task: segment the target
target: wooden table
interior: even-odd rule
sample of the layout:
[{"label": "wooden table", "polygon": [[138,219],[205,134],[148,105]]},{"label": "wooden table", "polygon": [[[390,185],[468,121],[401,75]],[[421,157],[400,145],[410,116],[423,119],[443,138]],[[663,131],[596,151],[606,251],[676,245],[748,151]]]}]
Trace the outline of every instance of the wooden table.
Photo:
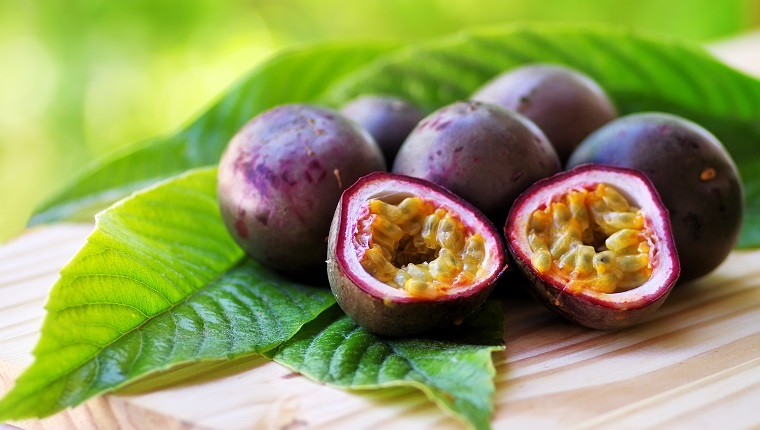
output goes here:
[{"label": "wooden table", "polygon": [[[759,251],[736,252],[713,274],[690,284],[679,286],[652,319],[632,329],[610,333],[587,330],[562,321],[525,297],[505,299],[507,349],[495,356],[497,369],[494,428],[724,428],[760,427],[760,255]],[[47,419],[10,423],[26,429],[208,429],[266,428],[285,429],[318,428],[427,428],[446,429],[463,428],[460,423],[442,412],[417,391],[404,390],[352,393],[309,381],[272,362],[259,358],[205,370],[192,385],[176,386],[140,395],[100,397]],[[56,280],[58,271],[85,241],[90,225],[58,225],[30,230],[0,248],[0,395],[4,394],[32,358],[30,353],[38,338],[48,290]],[[714,45],[712,50],[727,63],[760,76],[760,33]]]}]

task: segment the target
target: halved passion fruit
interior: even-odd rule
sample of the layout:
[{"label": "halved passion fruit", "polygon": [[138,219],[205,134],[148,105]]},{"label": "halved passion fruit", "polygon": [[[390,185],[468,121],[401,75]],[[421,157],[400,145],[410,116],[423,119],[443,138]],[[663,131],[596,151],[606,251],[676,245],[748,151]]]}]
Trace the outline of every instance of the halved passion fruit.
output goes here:
[{"label": "halved passion fruit", "polygon": [[600,165],[583,165],[537,182],[519,197],[512,208],[505,227],[508,247],[517,265],[532,284],[537,297],[548,307],[567,318],[588,327],[607,330],[623,328],[638,323],[663,303],[679,276],[680,267],[667,212],[650,180],[636,170]]},{"label": "halved passion fruit", "polygon": [[361,178],[343,193],[332,222],[328,245],[328,275],[331,287],[339,306],[358,324],[377,334],[392,336],[407,336],[452,324],[458,324],[484,301],[505,268],[506,254],[498,232],[488,219],[473,206],[444,188],[425,180],[387,173],[377,172]]}]

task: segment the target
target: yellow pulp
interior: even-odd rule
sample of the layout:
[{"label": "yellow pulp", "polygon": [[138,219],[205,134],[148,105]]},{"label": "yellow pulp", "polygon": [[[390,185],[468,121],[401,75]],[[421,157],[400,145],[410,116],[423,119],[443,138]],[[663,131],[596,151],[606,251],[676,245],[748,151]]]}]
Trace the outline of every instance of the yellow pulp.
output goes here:
[{"label": "yellow pulp", "polygon": [[547,207],[533,212],[527,229],[529,244],[533,254],[531,258],[532,265],[541,273],[567,280],[567,288],[574,291],[585,289],[606,293],[625,291],[640,286],[650,278],[652,271],[650,255],[652,233],[646,225],[644,215],[638,208],[631,206],[625,197],[608,185],[600,184],[593,189],[572,191]]},{"label": "yellow pulp", "polygon": [[412,296],[432,298],[445,294],[451,288],[469,284],[483,274],[481,266],[485,258],[485,239],[479,234],[472,234],[457,217],[430,202],[418,197],[409,197],[395,205],[376,199],[368,200],[368,214],[359,221],[356,239],[361,248],[359,258],[364,269],[375,278],[391,287],[403,289]]}]

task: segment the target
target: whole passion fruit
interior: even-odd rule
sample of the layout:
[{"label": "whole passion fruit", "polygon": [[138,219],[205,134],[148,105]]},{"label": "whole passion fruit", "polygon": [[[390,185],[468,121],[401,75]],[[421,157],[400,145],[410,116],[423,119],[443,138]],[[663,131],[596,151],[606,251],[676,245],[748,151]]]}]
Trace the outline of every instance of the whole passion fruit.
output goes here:
[{"label": "whole passion fruit", "polygon": [[374,173],[362,178],[344,192],[334,216],[329,236],[327,268],[330,285],[340,307],[357,323],[374,333],[390,336],[408,336],[460,322],[486,299],[506,265],[506,254],[498,232],[487,218],[473,206],[444,188],[420,179],[385,173]]},{"label": "whole passion fruit", "polygon": [[473,204],[488,216],[502,224],[514,199],[524,190],[536,181],[559,171],[561,167],[556,152],[538,127],[522,115],[495,105],[477,102],[456,102],[434,112],[421,121],[408,137],[400,149],[392,169],[396,173],[421,178],[442,185]]},{"label": "whole passion fruit", "polygon": [[423,111],[409,101],[396,96],[386,95],[364,95],[349,101],[340,109],[341,113],[358,123],[367,130],[381,148],[388,165],[392,165],[399,148],[412,130],[424,117]]},{"label": "whole passion fruit", "polygon": [[324,264],[327,247],[326,240],[333,213],[343,190],[363,175],[386,168],[381,151],[369,135],[354,122],[329,109],[305,104],[291,104],[276,107],[260,114],[247,123],[232,139],[221,158],[218,173],[218,200],[223,219],[232,236],[253,258],[274,269],[291,272],[317,269]]},{"label": "whole passion fruit", "polygon": [[671,114],[652,112],[624,116],[602,127],[587,138],[572,155],[568,163],[569,167],[586,163],[597,163],[628,167],[642,171],[651,179],[668,209],[682,268],[681,281],[687,281],[704,275],[716,268],[728,255],[738,241],[744,210],[743,186],[736,166],[726,150],[717,138],[696,123]]},{"label": "whole passion fruit", "polygon": [[603,89],[590,77],[578,71],[560,65],[544,64],[529,64],[504,73],[494,78],[474,93],[472,99],[496,104],[521,113],[534,122],[546,135],[556,150],[563,164],[573,151],[588,134],[617,117],[617,111],[614,105]]},{"label": "whole passion fruit", "polygon": [[521,272],[531,281],[535,295],[548,307],[564,317],[588,327],[606,330],[619,329],[638,323],[662,304],[678,279],[680,266],[666,210],[649,178],[634,170],[600,165],[584,165],[539,181],[523,193],[514,204],[504,229],[509,250]]}]

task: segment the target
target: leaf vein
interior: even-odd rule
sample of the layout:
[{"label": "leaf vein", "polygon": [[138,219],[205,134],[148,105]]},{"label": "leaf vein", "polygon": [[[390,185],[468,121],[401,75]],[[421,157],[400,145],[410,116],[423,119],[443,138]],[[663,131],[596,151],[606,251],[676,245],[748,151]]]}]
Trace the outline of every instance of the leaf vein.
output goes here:
[{"label": "leaf vein", "polygon": [[130,308],[142,314],[145,318],[149,318],[149,315],[137,307],[133,305],[122,303],[106,301],[97,301],[91,302],[78,304],[68,305],[55,309],[56,312],[61,312],[79,308],[94,306],[118,306]]},{"label": "leaf vein", "polygon": [[124,279],[132,281],[141,286],[155,293],[161,297],[167,304],[171,306],[173,304],[164,293],[153,287],[143,281],[136,278],[125,275],[106,273],[85,273],[87,274],[72,275],[72,283],[74,280],[81,279],[102,277]]}]

